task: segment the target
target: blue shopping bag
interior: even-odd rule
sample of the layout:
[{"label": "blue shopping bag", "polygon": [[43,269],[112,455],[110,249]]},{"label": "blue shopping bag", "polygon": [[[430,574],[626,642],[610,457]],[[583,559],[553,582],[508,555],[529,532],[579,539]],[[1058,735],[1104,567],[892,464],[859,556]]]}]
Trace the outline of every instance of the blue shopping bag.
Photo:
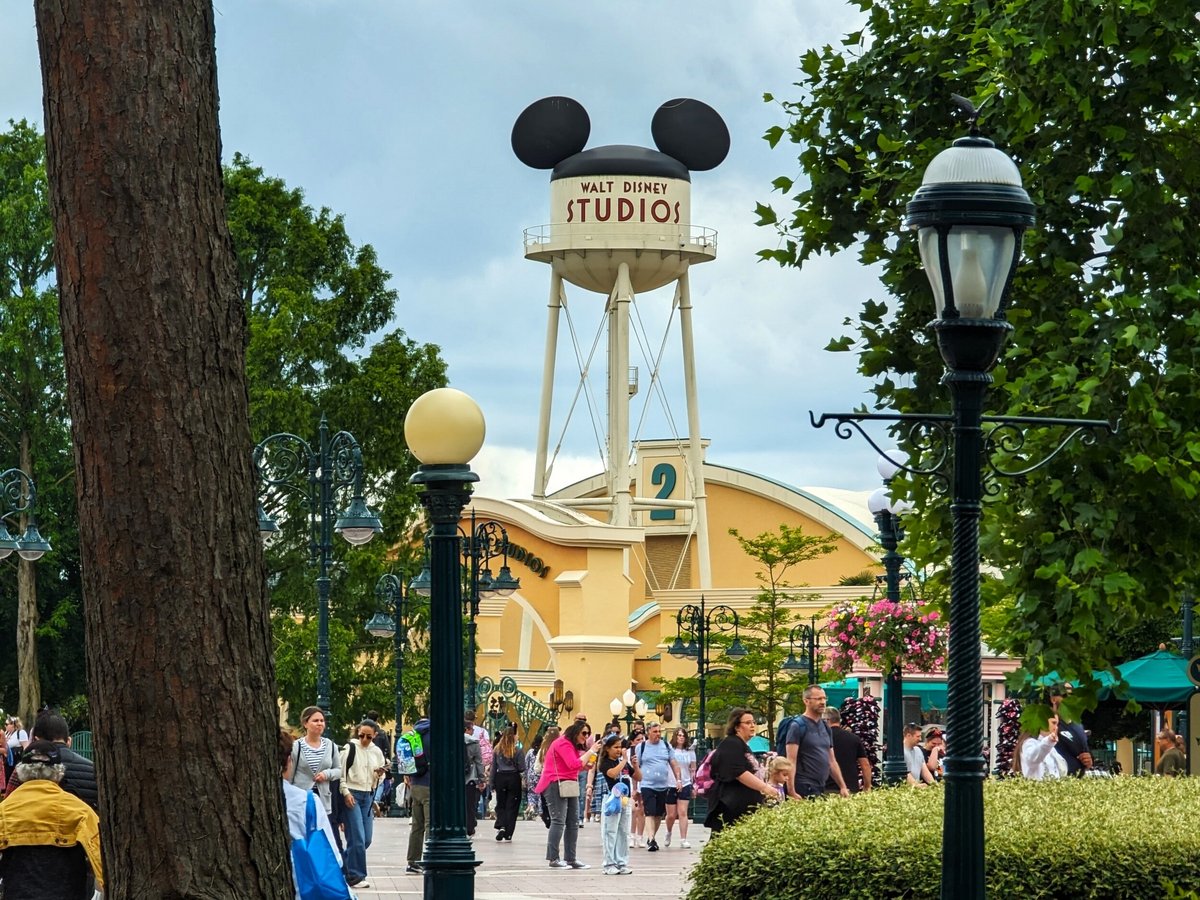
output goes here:
[{"label": "blue shopping bag", "polygon": [[348,887],[334,851],[324,831],[318,827],[314,795],[310,791],[307,800],[305,837],[293,840],[291,850],[296,882],[301,900],[353,900]]}]

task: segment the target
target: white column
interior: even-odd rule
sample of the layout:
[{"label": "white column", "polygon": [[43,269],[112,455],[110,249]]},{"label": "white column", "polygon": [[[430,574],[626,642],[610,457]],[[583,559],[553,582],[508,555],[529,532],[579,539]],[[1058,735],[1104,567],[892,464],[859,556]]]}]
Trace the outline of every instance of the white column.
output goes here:
[{"label": "white column", "polygon": [[681,333],[685,386],[689,431],[688,455],[690,476],[693,480],[692,494],[695,505],[694,511],[697,555],[699,566],[699,588],[704,591],[712,588],[712,579],[706,506],[706,490],[703,471],[703,451],[699,412],[692,316],[688,271],[686,268],[678,281],[677,295],[679,299]]},{"label": "white column", "polygon": [[542,388],[537,439],[533,498],[545,499],[548,478],[547,457],[559,321],[563,300],[563,282],[558,272],[552,269],[548,309],[547,332],[544,356]]},{"label": "white column", "polygon": [[610,492],[614,501],[609,524],[624,526],[632,525],[630,484],[629,395],[628,388],[629,366],[629,308],[634,296],[627,263],[619,263],[617,279],[610,302],[609,335],[609,470]]}]

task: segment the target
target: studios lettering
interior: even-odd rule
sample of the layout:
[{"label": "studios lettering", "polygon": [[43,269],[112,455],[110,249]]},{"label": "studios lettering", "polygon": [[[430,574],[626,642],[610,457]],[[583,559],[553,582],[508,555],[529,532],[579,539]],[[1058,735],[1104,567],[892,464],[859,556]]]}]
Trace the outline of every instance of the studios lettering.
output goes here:
[{"label": "studios lettering", "polygon": [[561,221],[567,224],[612,223],[629,223],[667,225],[676,225],[687,220],[686,200],[675,199],[686,196],[686,183],[680,185],[669,180],[651,180],[611,178],[579,179],[566,195],[564,213]]}]

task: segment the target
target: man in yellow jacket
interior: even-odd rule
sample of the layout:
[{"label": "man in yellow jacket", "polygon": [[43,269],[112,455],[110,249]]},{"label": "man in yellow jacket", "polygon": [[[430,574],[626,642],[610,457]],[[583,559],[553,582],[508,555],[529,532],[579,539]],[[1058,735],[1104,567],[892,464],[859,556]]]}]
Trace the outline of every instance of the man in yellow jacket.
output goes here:
[{"label": "man in yellow jacket", "polygon": [[3,880],[5,900],[35,900],[52,897],[56,900],[85,900],[93,894],[90,881],[94,878],[96,888],[103,888],[98,815],[85,803],[59,786],[65,774],[58,745],[48,741],[33,741],[25,750],[16,768],[21,783],[0,806],[0,876]]}]

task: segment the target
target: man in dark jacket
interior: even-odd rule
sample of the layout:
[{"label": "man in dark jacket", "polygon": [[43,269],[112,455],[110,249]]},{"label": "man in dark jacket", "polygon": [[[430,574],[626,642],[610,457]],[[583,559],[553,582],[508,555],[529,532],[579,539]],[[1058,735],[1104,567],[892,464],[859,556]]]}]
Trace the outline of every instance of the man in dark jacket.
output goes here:
[{"label": "man in dark jacket", "polygon": [[[32,739],[51,742],[59,746],[58,763],[65,766],[65,775],[59,785],[66,791],[76,796],[98,813],[98,796],[93,762],[69,749],[70,735],[68,725],[63,717],[52,713],[43,713],[36,720],[32,730]],[[8,783],[6,797],[20,784],[19,773],[15,773]]]}]

